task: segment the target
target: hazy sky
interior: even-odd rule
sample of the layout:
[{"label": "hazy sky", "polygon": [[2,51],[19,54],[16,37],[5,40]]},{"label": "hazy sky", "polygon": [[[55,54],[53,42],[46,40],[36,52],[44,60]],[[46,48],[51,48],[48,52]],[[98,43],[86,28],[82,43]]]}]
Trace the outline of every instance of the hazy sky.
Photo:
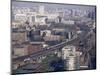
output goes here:
[{"label": "hazy sky", "polygon": [[92,11],[90,10],[94,11],[95,10],[95,6],[83,5],[78,5],[64,4],[57,4],[43,3],[31,2],[17,1],[13,1],[12,4],[12,6],[19,7],[28,7],[33,8],[31,7],[37,6],[44,5],[45,8],[49,8],[47,7],[52,8],[63,8],[74,9],[78,9],[87,10]]}]

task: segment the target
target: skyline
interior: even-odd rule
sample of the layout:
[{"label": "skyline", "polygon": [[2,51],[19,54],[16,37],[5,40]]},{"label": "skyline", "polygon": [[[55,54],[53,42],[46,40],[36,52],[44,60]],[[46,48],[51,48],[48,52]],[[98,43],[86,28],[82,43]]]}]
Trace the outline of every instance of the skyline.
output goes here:
[{"label": "skyline", "polygon": [[[59,3],[57,4],[57,3],[39,3],[39,2],[35,2],[34,4],[33,2],[30,1],[30,2],[27,2],[28,1],[24,2],[24,1],[12,1],[12,6],[14,6],[14,7],[20,7],[21,8],[21,7],[28,7],[29,8],[37,7],[38,8],[38,7],[43,5],[45,7],[45,9],[51,8],[51,9],[60,9],[60,8],[64,10],[64,9],[86,10],[86,11],[95,11],[96,10],[96,6],[92,6],[92,5],[89,6],[89,5],[77,5],[77,4],[59,4]],[[58,4],[59,4],[59,5]]]},{"label": "skyline", "polygon": [[51,72],[68,71],[81,70],[85,70],[96,69],[96,7],[94,6],[67,4],[56,4],[52,3],[28,2],[19,1],[19,2],[16,1],[12,3],[12,14],[11,12],[12,18],[11,16],[12,22],[11,26],[12,48],[12,72],[13,74],[30,73],[38,73]]}]

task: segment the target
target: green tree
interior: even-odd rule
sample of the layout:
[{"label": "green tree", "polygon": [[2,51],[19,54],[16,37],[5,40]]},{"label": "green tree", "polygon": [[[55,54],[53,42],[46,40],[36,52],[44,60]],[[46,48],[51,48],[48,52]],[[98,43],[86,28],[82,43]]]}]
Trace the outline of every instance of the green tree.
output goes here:
[{"label": "green tree", "polygon": [[58,55],[50,54],[52,55],[47,55],[45,59],[43,60],[42,61],[42,65],[44,72],[54,71],[54,68],[50,66],[50,63],[53,61],[58,61],[60,59],[56,56]]}]

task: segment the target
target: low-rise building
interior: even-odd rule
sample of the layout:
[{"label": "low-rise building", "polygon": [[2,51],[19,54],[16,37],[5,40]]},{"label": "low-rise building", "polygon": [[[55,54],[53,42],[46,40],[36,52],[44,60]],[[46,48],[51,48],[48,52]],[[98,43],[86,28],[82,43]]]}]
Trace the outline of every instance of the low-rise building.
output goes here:
[{"label": "low-rise building", "polygon": [[23,25],[23,22],[18,21],[16,20],[17,21],[12,21],[12,26],[11,24],[12,28],[18,28]]},{"label": "low-rise building", "polygon": [[50,36],[51,34],[51,30],[43,30],[41,32],[41,36],[42,36],[44,32],[45,34],[45,36]]},{"label": "low-rise building", "polygon": [[62,23],[69,25],[74,25],[75,23],[75,21],[73,20],[64,20],[63,18]]},{"label": "low-rise building", "polygon": [[13,53],[15,57],[18,57],[28,55],[27,46],[21,45],[16,44],[16,45],[13,46]]},{"label": "low-rise building", "polygon": [[61,40],[61,36],[57,35],[52,35],[48,36],[45,36],[43,39],[46,41],[60,41]]},{"label": "low-rise building", "polygon": [[27,33],[25,32],[13,32],[11,36],[12,36],[12,42],[14,40],[18,43],[22,43],[26,41],[27,39]]},{"label": "low-rise building", "polygon": [[43,42],[31,42],[28,46],[27,51],[28,49],[28,54],[31,54],[42,50],[43,46]]}]

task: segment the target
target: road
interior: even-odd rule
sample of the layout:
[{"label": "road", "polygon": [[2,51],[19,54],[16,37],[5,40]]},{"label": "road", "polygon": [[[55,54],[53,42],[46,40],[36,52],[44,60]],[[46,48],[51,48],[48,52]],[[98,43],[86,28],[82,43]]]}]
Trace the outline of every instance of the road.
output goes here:
[{"label": "road", "polygon": [[80,36],[76,38],[69,41],[66,41],[56,45],[45,48],[38,52],[36,52],[30,55],[22,56],[17,58],[13,58],[13,61],[22,61],[27,58],[31,58],[34,59],[42,55],[46,55],[53,51],[58,50],[61,48],[62,48],[68,44],[68,45],[72,44],[76,44],[79,43],[80,39],[82,41],[86,39],[92,32],[91,31],[87,33],[88,32],[86,32]]}]

